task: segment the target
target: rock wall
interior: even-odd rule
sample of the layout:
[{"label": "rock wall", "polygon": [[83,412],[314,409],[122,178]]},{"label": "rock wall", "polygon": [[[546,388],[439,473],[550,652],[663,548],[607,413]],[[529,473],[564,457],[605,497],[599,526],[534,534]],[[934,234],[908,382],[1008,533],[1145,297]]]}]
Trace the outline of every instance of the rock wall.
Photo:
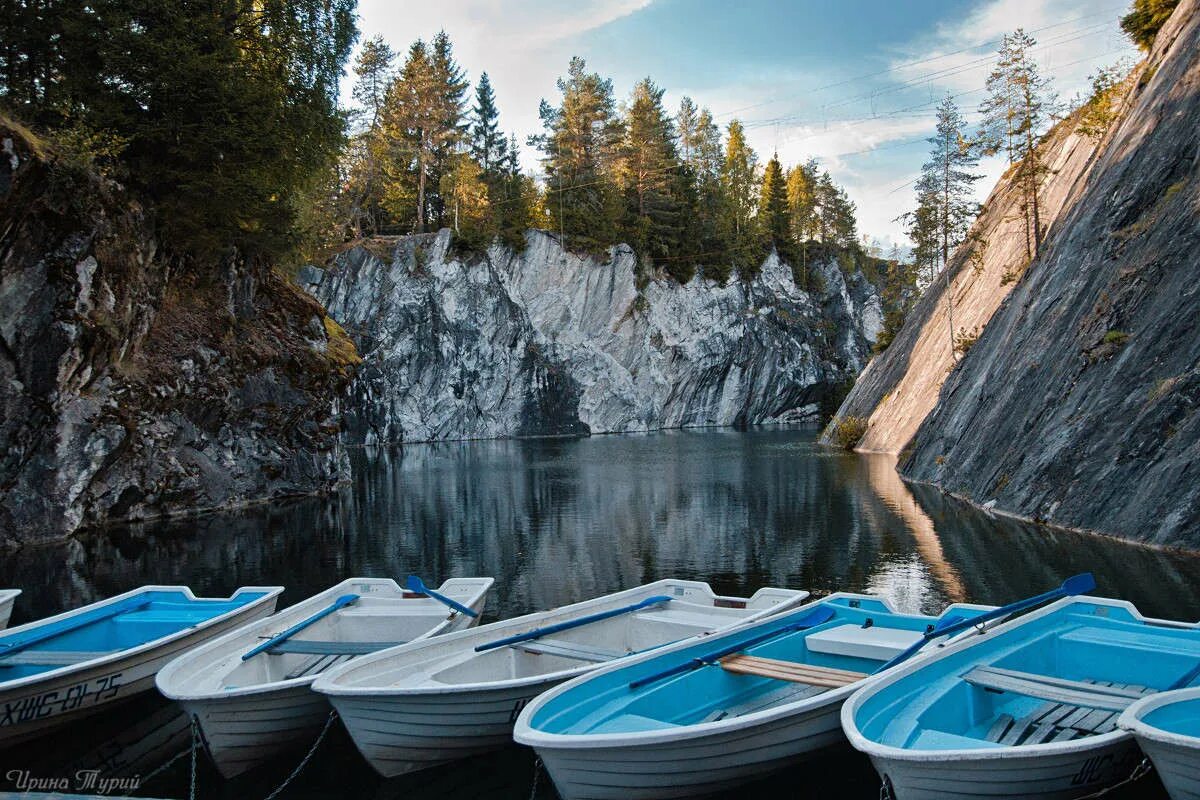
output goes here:
[{"label": "rock wall", "polygon": [[[899,453],[937,403],[940,389],[956,362],[953,333],[972,335],[985,328],[1028,264],[1023,217],[1019,191],[1006,174],[991,192],[966,244],[955,252],[945,273],[937,278],[917,303],[888,349],[871,361],[836,414],[835,420],[851,416],[868,419],[868,426],[856,449],[868,452]],[[1050,170],[1040,196],[1041,217],[1045,225],[1052,226],[1068,205],[1068,199],[1094,162],[1098,142],[1076,133],[1078,114],[1060,122],[1042,145]],[[824,434],[824,443],[832,444],[832,426]]]},{"label": "rock wall", "polygon": [[86,526],[229,506],[272,497],[325,490],[347,477],[348,463],[337,436],[337,401],[357,358],[351,344],[318,304],[279,274],[233,260],[206,268],[165,258],[146,213],[113,182],[56,159],[51,147],[0,115],[0,545],[58,537]]},{"label": "rock wall", "polygon": [[458,258],[450,250],[450,231],[437,234],[367,241],[339,255],[325,271],[309,268],[300,277],[352,336],[364,360],[345,403],[345,429],[349,442],[368,443],[631,431],[694,426],[741,425],[814,419],[820,406],[859,371],[881,326],[880,298],[874,285],[856,268],[847,278],[834,260],[816,266],[821,292],[808,293],[795,284],[791,268],[771,254],[756,280],[722,285],[697,278],[682,286],[666,279],[652,279],[638,291],[633,251],[623,246],[613,247],[607,261],[563,251],[554,235],[531,230],[523,254],[495,246],[482,256]]},{"label": "rock wall", "polygon": [[899,467],[906,476],[998,510],[1062,526],[1092,530],[1160,544],[1200,547],[1200,322],[1200,20],[1200,1],[1183,0],[1158,36],[1128,112],[1110,132],[1094,164],[1069,193],[1040,260],[1034,262],[942,388],[937,406],[920,427]]}]

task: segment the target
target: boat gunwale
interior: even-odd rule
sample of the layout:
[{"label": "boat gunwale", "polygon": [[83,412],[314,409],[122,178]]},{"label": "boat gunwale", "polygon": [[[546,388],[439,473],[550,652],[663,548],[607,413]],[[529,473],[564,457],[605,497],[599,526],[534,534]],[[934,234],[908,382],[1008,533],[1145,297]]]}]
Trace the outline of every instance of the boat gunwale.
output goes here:
[{"label": "boat gunwale", "polygon": [[1144,738],[1153,742],[1181,746],[1194,749],[1200,748],[1200,737],[1175,732],[1144,722],[1144,715],[1174,703],[1200,701],[1200,686],[1194,686],[1160,692],[1143,698],[1132,704],[1122,712],[1117,721],[1118,729],[1125,731],[1139,738]]},{"label": "boat gunwale", "polygon": [[[851,684],[735,717],[644,731],[566,734],[549,732],[530,726],[530,720],[538,711],[554,699],[595,677],[697,645],[695,641],[685,640],[664,648],[605,666],[588,675],[556,687],[532,700],[522,711],[514,727],[514,740],[531,747],[563,750],[618,749],[664,744],[695,739],[757,726],[790,716],[800,715],[842,702],[856,691],[903,665],[864,678]],[[904,614],[896,609],[888,598],[864,593],[838,592],[789,610],[787,614],[799,614],[839,599],[868,600],[882,603],[889,613],[904,616],[928,616],[920,614]],[[991,610],[996,606],[955,602],[942,611],[942,617],[953,608]],[[730,629],[715,634],[724,637],[739,633],[740,629]],[[924,660],[924,654],[919,654],[914,660]]]},{"label": "boat gunwale", "polygon": [[197,597],[189,586],[173,585],[149,585],[136,588],[103,600],[4,630],[0,634],[4,637],[52,624],[78,615],[85,609],[97,610],[140,595],[158,591],[182,593],[187,601],[231,602],[243,594],[262,592],[261,596],[218,615],[133,647],[112,651],[97,657],[6,681],[0,681],[0,694],[29,687],[35,684],[68,676],[73,673],[121,662],[171,643],[277,600],[286,587],[280,586],[244,586],[237,589],[228,597]]},{"label": "boat gunwale", "polygon": [[[349,585],[366,583],[394,586],[401,595],[410,591],[393,579],[357,577],[344,580],[271,615],[245,624],[190,649],[168,662],[156,676],[155,685],[160,694],[172,701],[182,703],[192,702],[219,703],[224,700],[233,701],[261,695],[267,695],[293,688],[307,688],[322,675],[303,676],[223,690],[198,693],[186,693],[174,691],[163,685],[174,677],[173,673],[219,647],[247,634],[251,627],[266,623],[280,615],[312,610],[301,606],[316,606],[344,591]],[[465,605],[474,608],[476,603],[486,598],[494,583],[494,578],[481,576],[445,579],[434,591],[443,591],[449,581],[464,581],[479,582],[481,586]],[[452,610],[451,614],[442,618],[439,623],[410,642],[423,642],[447,629],[461,613]],[[352,664],[357,658],[347,661]]]},{"label": "boat gunwale", "polygon": [[[508,679],[425,686],[340,685],[338,679],[351,670],[365,668],[376,661],[428,647],[449,645],[461,639],[528,625],[534,625],[568,608],[581,612],[601,605],[601,601],[612,603],[643,595],[648,597],[673,585],[705,590],[712,597],[714,609],[719,601],[749,601],[766,590],[794,592],[794,597],[785,597],[773,604],[732,622],[728,626],[688,635],[679,642],[692,642],[700,638],[726,632],[777,614],[790,613],[811,596],[807,590],[768,586],[762,587],[749,597],[734,597],[716,594],[708,582],[683,579],[667,578],[581,601],[450,633],[433,640],[422,640],[379,651],[338,666],[317,678],[312,690],[327,696],[350,699],[365,697],[394,698],[412,696],[434,697],[444,695],[512,690],[547,683],[560,683],[617,663],[626,664],[628,659],[642,653],[630,653],[599,664],[587,663],[561,670]],[[652,648],[646,652],[657,654],[678,642]],[[480,654],[471,651],[468,659]],[[466,662],[457,660],[451,667]],[[432,658],[417,664],[434,662]]]},{"label": "boat gunwale", "polygon": [[1119,727],[1105,734],[1095,734],[1067,741],[990,747],[982,740],[979,748],[931,749],[903,748],[878,742],[863,735],[858,728],[855,718],[856,712],[868,699],[917,671],[969,648],[989,642],[1009,631],[1020,628],[1073,605],[1098,605],[1127,610],[1136,621],[1150,626],[1200,631],[1200,624],[1144,616],[1131,601],[1088,595],[1080,595],[1060,599],[1032,612],[1013,618],[974,634],[969,631],[963,636],[942,644],[920,661],[901,664],[895,671],[865,685],[844,704],[841,711],[842,728],[852,747],[872,758],[915,763],[990,761],[1028,757],[1064,755],[1116,745],[1123,739],[1132,739],[1132,734]]}]

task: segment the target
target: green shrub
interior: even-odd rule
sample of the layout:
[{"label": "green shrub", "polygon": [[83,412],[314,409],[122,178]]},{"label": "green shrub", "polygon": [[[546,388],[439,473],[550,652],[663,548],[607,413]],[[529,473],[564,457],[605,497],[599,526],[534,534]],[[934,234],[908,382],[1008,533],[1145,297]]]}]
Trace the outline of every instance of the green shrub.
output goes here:
[{"label": "green shrub", "polygon": [[1108,330],[1103,337],[1103,343],[1108,344],[1112,344],[1118,346],[1122,345],[1130,338],[1130,334],[1126,332],[1118,330]]},{"label": "green shrub", "polygon": [[830,434],[833,441],[841,448],[848,451],[853,450],[862,439],[868,429],[868,421],[865,417],[848,416],[832,421]]}]

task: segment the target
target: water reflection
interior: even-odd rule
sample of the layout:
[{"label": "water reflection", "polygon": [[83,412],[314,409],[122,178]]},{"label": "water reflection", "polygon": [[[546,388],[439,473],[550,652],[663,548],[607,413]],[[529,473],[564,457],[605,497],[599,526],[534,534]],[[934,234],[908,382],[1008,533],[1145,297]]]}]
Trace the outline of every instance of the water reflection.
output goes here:
[{"label": "water reflection", "polygon": [[[400,576],[415,571],[430,580],[485,573],[498,579],[486,616],[491,619],[573,601],[669,575],[707,580],[721,593],[743,594],[765,584],[805,587],[819,594],[841,589],[878,591],[905,610],[935,611],[952,601],[1002,602],[1035,593],[1080,570],[1095,571],[1103,594],[1127,597],[1150,615],[1200,619],[1200,558],[1097,538],[1049,531],[983,515],[928,488],[907,486],[895,475],[890,458],[845,454],[817,448],[812,429],[768,429],[745,432],[714,430],[578,439],[447,443],[355,452],[355,482],[339,495],[192,519],[114,529],[53,546],[29,548],[0,560],[0,585],[23,588],[13,622],[50,614],[148,583],[186,583],[202,593],[226,595],[240,584],[287,585],[284,602],[293,602],[350,575]],[[438,797],[529,797],[533,757],[520,749],[472,764],[391,782],[379,782],[336,727],[291,797],[397,797],[415,792]],[[188,731],[183,718],[151,704],[113,713],[116,728],[92,735],[72,729],[69,747],[0,753],[0,767],[34,761],[45,770],[91,762],[117,773],[145,771],[166,758]],[[271,765],[242,783],[224,784],[202,764],[203,798],[264,796],[295,764]],[[847,770],[823,796],[870,797],[878,787],[865,761],[847,754]],[[155,796],[186,794],[186,763],[179,763],[144,791]],[[775,796],[783,783],[739,793],[740,799]],[[541,797],[553,797],[543,776]]]}]

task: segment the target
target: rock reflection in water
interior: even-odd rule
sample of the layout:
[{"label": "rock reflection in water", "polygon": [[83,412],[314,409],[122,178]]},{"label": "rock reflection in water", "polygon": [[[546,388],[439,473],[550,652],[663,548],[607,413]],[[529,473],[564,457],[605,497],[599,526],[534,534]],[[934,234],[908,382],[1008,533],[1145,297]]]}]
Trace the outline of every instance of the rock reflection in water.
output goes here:
[{"label": "rock reflection in water", "polygon": [[[1200,619],[1200,558],[1100,538],[1056,532],[988,516],[926,488],[900,482],[887,457],[846,454],[816,447],[813,429],[776,428],[747,431],[710,430],[581,439],[466,442],[355,451],[355,482],[336,497],[252,508],[241,512],[107,530],[58,545],[25,549],[0,559],[0,585],[23,588],[13,623],[71,608],[147,583],[188,584],[200,593],[226,595],[239,585],[279,583],[289,588],[282,602],[294,602],[351,575],[397,576],[416,571],[430,581],[458,575],[492,575],[498,580],[486,613],[492,619],[574,601],[669,575],[708,580],[719,592],[741,594],[767,584],[805,587],[818,594],[844,589],[878,591],[904,609],[934,611],[955,600],[1000,603],[1040,591],[1074,572],[1095,571],[1103,594],[1127,597],[1150,615]],[[391,782],[378,780],[337,725],[299,781],[287,790],[291,798],[530,797],[533,755],[520,749]],[[188,742],[187,720],[151,696],[53,738],[55,745],[0,752],[0,765],[29,763],[52,775],[76,764],[95,764],[114,775],[152,770]],[[223,783],[201,758],[202,798],[263,797],[290,773],[301,753],[232,783]],[[844,753],[846,770],[814,796],[873,797],[879,787],[865,760]],[[187,795],[186,758],[143,789],[151,797]],[[767,797],[813,784],[811,770],[735,793],[739,800]],[[544,775],[538,797],[554,797]]]}]

